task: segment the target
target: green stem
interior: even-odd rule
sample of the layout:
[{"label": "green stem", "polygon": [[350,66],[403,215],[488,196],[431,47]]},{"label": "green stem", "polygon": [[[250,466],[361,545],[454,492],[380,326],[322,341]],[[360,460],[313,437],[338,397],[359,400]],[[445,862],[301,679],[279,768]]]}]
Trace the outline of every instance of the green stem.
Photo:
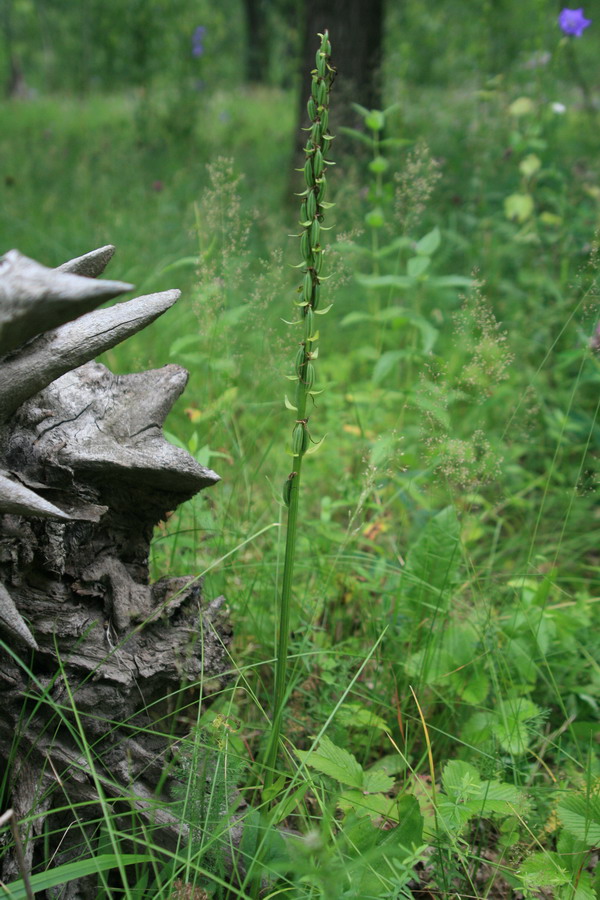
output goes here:
[{"label": "green stem", "polygon": [[285,553],[282,583],[281,601],[276,663],[273,708],[273,716],[269,743],[265,763],[264,788],[268,789],[273,783],[286,693],[291,601],[295,555],[302,457],[300,456],[296,465],[296,474],[292,483],[287,521]]}]

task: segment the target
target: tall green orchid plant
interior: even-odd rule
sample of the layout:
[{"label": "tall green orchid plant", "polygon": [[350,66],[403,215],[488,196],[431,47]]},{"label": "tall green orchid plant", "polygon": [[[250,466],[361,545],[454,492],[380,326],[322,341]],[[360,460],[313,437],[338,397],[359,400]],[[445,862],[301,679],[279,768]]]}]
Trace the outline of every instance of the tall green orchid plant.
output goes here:
[{"label": "tall green orchid plant", "polygon": [[297,266],[305,271],[300,291],[301,299],[295,302],[301,318],[293,325],[302,325],[303,336],[297,351],[293,375],[287,376],[296,383],[294,404],[286,397],[286,405],[295,415],[291,446],[295,467],[284,483],[283,498],[288,510],[276,662],[272,725],[265,762],[265,789],[273,783],[287,683],[287,664],[290,612],[296,541],[300,485],[303,459],[310,445],[309,418],[308,407],[315,394],[315,361],[318,355],[318,337],[317,316],[325,315],[332,306],[320,309],[323,254],[322,239],[324,211],[334,205],[325,201],[327,187],[326,168],[334,163],[327,159],[332,137],[328,130],[329,112],[329,93],[336,71],[330,64],[331,45],[326,30],[316,55],[316,67],[313,71],[311,93],[307,106],[310,123],[308,140],[305,149],[306,158],[303,170],[306,186],[302,193],[300,242],[303,261]]}]

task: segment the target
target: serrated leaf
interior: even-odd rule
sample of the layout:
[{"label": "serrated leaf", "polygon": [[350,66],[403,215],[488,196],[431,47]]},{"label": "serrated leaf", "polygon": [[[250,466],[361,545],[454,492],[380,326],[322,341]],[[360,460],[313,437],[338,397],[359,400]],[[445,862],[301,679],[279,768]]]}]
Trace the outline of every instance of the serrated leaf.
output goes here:
[{"label": "serrated leaf", "polygon": [[317,748],[312,751],[305,751],[295,750],[295,754],[307,765],[326,775],[327,775],[348,786],[362,789],[363,785],[364,772],[362,767],[351,753],[342,748],[338,747],[324,734]]},{"label": "serrated leaf", "polygon": [[546,887],[556,887],[566,884],[570,881],[569,874],[558,854],[553,852],[536,852],[524,860],[518,873],[527,888],[532,889]]},{"label": "serrated leaf", "polygon": [[391,798],[378,794],[365,794],[361,791],[351,789],[343,792],[337,802],[338,807],[344,811],[354,810],[358,816],[368,816],[372,819],[383,818],[396,822],[400,821],[396,798]]},{"label": "serrated leaf", "polygon": [[582,794],[573,794],[560,800],[558,806],[558,814],[564,828],[577,839],[584,841],[587,847],[594,847],[600,845],[600,796],[586,796]]},{"label": "serrated leaf", "polygon": [[394,787],[394,779],[384,772],[374,771],[365,771],[363,781],[363,790],[369,793],[387,793]]},{"label": "serrated leaf", "polygon": [[454,582],[461,557],[459,538],[459,525],[454,508],[449,506],[432,517],[427,523],[408,553],[405,570],[418,581],[420,586],[419,593],[424,600],[423,592],[431,594],[436,601],[436,605]]}]

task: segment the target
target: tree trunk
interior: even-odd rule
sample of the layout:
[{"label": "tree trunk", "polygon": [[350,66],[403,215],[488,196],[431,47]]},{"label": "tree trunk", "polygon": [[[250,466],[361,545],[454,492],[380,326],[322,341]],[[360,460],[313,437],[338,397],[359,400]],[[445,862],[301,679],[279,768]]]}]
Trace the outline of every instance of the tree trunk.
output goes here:
[{"label": "tree trunk", "polygon": [[[381,75],[384,11],[384,0],[305,0],[303,49],[301,62],[303,75],[300,102],[300,127],[305,126],[307,121],[306,103],[310,95],[311,79],[309,74],[315,66],[315,55],[319,45],[317,34],[327,29],[332,43],[332,62],[337,70],[335,85],[335,103],[331,110],[330,129],[334,135],[340,124],[356,127],[358,121],[351,104],[355,102],[367,108],[380,108],[382,103],[382,84]],[[302,148],[303,142],[301,137],[298,149]]]},{"label": "tree trunk", "polygon": [[[178,290],[150,295],[97,311],[97,305],[131,288],[130,284],[96,279],[115,249],[107,247],[50,270],[12,251],[0,259],[0,686],[4,706],[0,724],[0,770],[4,770],[3,799],[26,823],[26,865],[34,867],[38,858],[36,837],[44,830],[45,858],[59,861],[95,852],[100,821],[106,806],[142,837],[161,827],[161,845],[175,844],[182,829],[156,801],[169,796],[164,772],[174,737],[186,730],[179,722],[179,710],[223,685],[228,665],[226,648],[230,635],[222,598],[204,601],[199,578],[168,576],[149,584],[148,552],[154,526],[181,502],[218,481],[218,476],[166,441],[161,432],[164,419],[187,382],[187,372],[175,365],[133,375],[115,376],[91,359],[152,322],[178,300]],[[94,898],[94,881],[72,881],[61,898]],[[11,852],[3,856],[3,881],[20,876]]]},{"label": "tree trunk", "polygon": [[269,36],[268,9],[265,0],[244,0],[244,10],[246,22],[246,35],[245,56],[246,80],[251,83],[267,83],[269,73]]}]

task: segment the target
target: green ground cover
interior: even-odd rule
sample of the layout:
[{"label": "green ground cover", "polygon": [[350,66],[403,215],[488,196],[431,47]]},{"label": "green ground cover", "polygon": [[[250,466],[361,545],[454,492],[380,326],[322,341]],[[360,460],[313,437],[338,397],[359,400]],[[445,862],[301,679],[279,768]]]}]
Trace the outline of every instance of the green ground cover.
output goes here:
[{"label": "green ground cover", "polygon": [[[290,680],[272,817],[265,825],[256,764],[267,744],[285,515],[280,486],[294,466],[289,447],[291,414],[284,402],[300,337],[290,327],[299,279],[298,205],[289,195],[295,100],[277,88],[221,90],[194,98],[193,124],[174,141],[168,99],[137,94],[33,99],[0,105],[0,241],[52,266],[109,241],[119,249],[109,274],[135,283],[140,293],[178,286],[184,299],[162,320],[106,357],[118,373],[179,361],[191,371],[189,387],[166,425],[173,439],[222,475],[220,485],[181,508],[156,532],[154,572],[205,573],[205,594],[225,593],[235,628],[231,686],[207,709],[188,709],[195,746],[205,746],[220,775],[208,795],[193,764],[193,748],[180,762],[189,790],[178,808],[199,833],[172,868],[159,856],[162,874],[138,859],[138,885],[108,889],[100,896],[175,897],[174,878],[223,899],[257,893],[257,864],[262,865],[266,897],[376,898],[410,896],[415,887],[446,897],[553,896],[583,900],[599,896],[594,867],[600,836],[598,585],[598,409],[600,362],[590,345],[597,319],[597,233],[600,197],[597,127],[573,85],[524,68],[503,79],[409,89],[390,78],[390,111],[366,120],[363,136],[336,135],[329,199],[325,295],[334,308],[322,321],[311,435],[324,439],[305,460],[291,620]],[[239,877],[224,887],[229,817],[221,810],[234,784],[248,803]],[[273,821],[297,832],[284,846]]]}]

